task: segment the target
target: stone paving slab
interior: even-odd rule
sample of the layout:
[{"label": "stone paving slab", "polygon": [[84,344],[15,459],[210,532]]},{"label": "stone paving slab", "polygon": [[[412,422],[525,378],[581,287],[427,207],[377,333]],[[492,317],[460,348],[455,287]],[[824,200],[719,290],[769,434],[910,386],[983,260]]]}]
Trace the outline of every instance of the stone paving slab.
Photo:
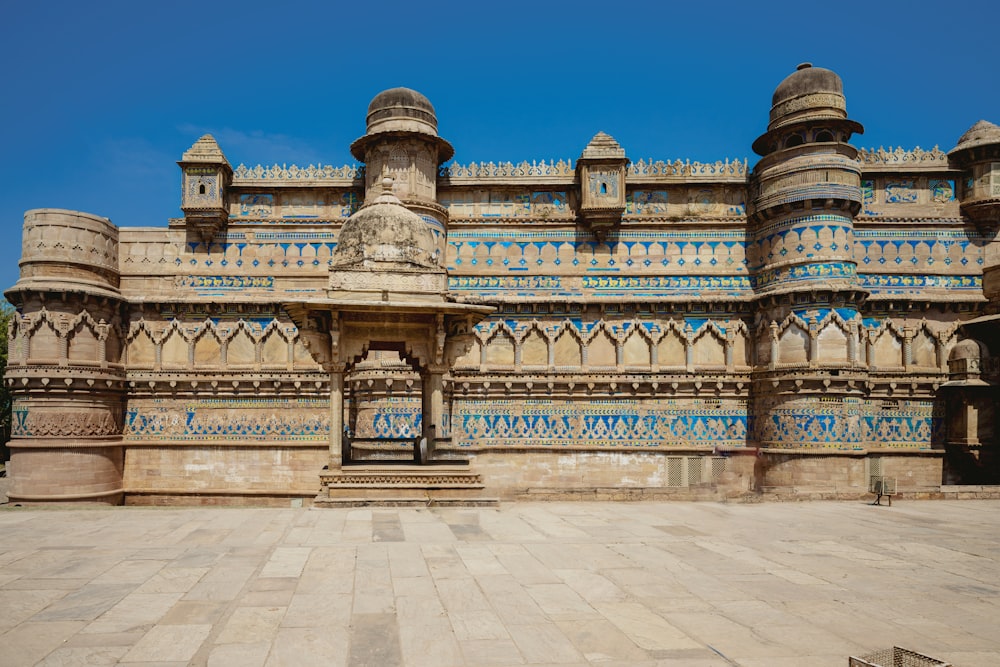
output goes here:
[{"label": "stone paving slab", "polygon": [[377,508],[301,509],[209,508],[0,509],[0,665],[191,665],[272,667],[276,665],[411,666],[485,665],[718,666],[846,666],[848,657],[898,645],[965,667],[1000,665],[1000,500],[899,502],[891,508],[848,502],[736,504],[700,503],[521,503],[492,508]]}]

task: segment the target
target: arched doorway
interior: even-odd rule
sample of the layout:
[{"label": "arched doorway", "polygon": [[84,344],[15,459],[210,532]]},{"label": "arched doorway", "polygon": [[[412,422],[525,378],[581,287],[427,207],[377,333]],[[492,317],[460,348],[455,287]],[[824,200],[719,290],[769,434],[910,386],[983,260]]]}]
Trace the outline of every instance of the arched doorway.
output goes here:
[{"label": "arched doorway", "polygon": [[372,343],[365,352],[364,357],[348,367],[345,373],[345,430],[343,456],[343,465],[374,462],[383,463],[426,463],[421,458],[419,444],[424,427],[421,369],[415,361],[407,358],[401,345]]}]

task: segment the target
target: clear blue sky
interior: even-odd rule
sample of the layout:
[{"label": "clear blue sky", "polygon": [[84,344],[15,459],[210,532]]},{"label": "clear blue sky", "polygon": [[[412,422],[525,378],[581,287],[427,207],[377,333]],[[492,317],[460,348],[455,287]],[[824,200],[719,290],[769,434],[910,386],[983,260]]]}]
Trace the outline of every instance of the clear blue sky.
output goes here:
[{"label": "clear blue sky", "polygon": [[457,162],[575,158],[599,129],[617,138],[631,158],[712,160],[747,157],[754,161],[750,143],[765,130],[772,89],[803,60],[837,71],[844,80],[850,116],[867,127],[857,146],[953,147],[958,137],[981,117],[1000,124],[1000,74],[997,57],[1000,4],[994,0],[961,2],[608,2],[574,1],[431,2],[175,1],[166,2],[51,0],[44,2],[7,2],[0,18],[3,102],[0,106],[0,222],[8,241],[0,246],[0,287],[16,282],[23,212],[38,207],[70,208],[109,217],[120,226],[162,226],[179,212],[179,169],[174,162],[204,132],[214,133],[231,163],[353,163],[347,146],[364,132],[367,102],[382,89],[403,85],[423,92],[436,107],[441,135],[454,144]]}]

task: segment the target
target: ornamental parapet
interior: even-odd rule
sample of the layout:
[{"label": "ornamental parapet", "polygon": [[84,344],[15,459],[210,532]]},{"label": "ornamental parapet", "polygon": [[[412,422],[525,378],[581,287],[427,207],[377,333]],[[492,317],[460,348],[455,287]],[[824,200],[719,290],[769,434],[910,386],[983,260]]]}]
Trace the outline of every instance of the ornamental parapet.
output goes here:
[{"label": "ornamental parapet", "polygon": [[[529,181],[538,182],[550,179],[555,182],[567,182],[575,179],[576,167],[572,160],[544,161],[538,161],[514,163],[510,162],[478,162],[465,165],[454,163],[440,167],[439,176],[454,185],[483,181]],[[711,180],[744,181],[749,172],[747,159],[726,159],[714,162],[701,162],[679,159],[671,161],[641,159],[628,165],[626,169],[626,179],[630,182],[677,182]]]},{"label": "ornamental parapet", "polygon": [[658,161],[641,159],[630,164],[627,169],[627,176],[630,180],[643,182],[647,180],[700,180],[706,177],[710,177],[714,180],[745,180],[748,174],[748,163],[746,158],[731,160],[727,159],[709,163],[676,160],[672,162],[668,161]]},{"label": "ornamental parapet", "polygon": [[361,165],[346,165],[338,167],[319,164],[300,168],[296,165],[276,164],[269,166],[258,165],[251,167],[241,164],[233,171],[233,186],[252,186],[264,183],[275,185],[285,184],[299,186],[315,184],[350,187],[365,177],[365,167]]},{"label": "ornamental parapet", "polygon": [[475,162],[464,165],[456,163],[440,167],[438,176],[456,183],[466,179],[474,180],[489,179],[536,179],[540,177],[552,177],[572,180],[575,176],[575,166],[571,160],[543,161],[524,161],[516,164],[511,162]]},{"label": "ornamental parapet", "polygon": [[[247,166],[241,163],[233,172],[233,186],[250,186],[266,183],[270,184],[309,185],[314,183],[332,186],[351,186],[365,177],[365,165],[346,165],[338,167],[320,164],[303,167],[285,164]],[[440,167],[438,176],[459,185],[463,180],[530,180],[542,178],[574,179],[576,166],[572,160],[542,160],[527,162],[475,162],[467,164],[453,163]],[[649,180],[699,180],[704,177],[743,180],[749,172],[747,158],[727,159],[711,162],[641,159],[628,165],[627,176],[642,183]]]},{"label": "ornamental parapet", "polygon": [[877,148],[858,148],[858,161],[865,172],[910,170],[933,171],[947,170],[951,168],[946,154],[936,145],[930,150],[923,150],[919,146],[908,150],[901,147]]}]

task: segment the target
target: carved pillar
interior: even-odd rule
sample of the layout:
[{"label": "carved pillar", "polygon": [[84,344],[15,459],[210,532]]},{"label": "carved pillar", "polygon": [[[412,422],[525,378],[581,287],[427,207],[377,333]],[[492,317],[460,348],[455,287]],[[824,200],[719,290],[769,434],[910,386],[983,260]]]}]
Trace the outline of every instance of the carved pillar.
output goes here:
[{"label": "carved pillar", "polygon": [[774,370],[777,364],[778,350],[778,326],[776,322],[772,320],[769,331],[770,331],[770,355],[769,370]]},{"label": "carved pillar", "polygon": [[330,462],[329,467],[331,471],[341,468],[344,460],[350,456],[345,457],[343,449],[345,445],[343,429],[344,399],[344,379],[345,369],[342,364],[331,365],[330,378]]},{"label": "carved pillar", "polygon": [[912,342],[915,332],[912,328],[907,326],[908,327],[904,327],[903,352],[903,360],[904,368],[908,371],[913,363],[912,346]]},{"label": "carved pillar", "polygon": [[734,370],[734,356],[735,334],[731,325],[727,327],[726,333],[725,358],[726,369],[728,373],[732,373]]},{"label": "carved pillar", "polygon": [[810,368],[815,368],[818,364],[819,360],[818,331],[818,326],[815,320],[810,320],[808,327],[809,343],[808,356],[808,360]]},{"label": "carved pillar", "polygon": [[443,379],[446,368],[433,366],[422,374],[423,424],[422,433],[431,440],[430,427],[434,427],[435,432],[433,437],[437,437],[442,431],[444,415],[444,398]]},{"label": "carved pillar", "polygon": [[68,366],[68,350],[70,330],[70,326],[65,314],[58,321],[57,331],[59,347],[59,366],[63,367]]},{"label": "carved pillar", "polygon": [[858,330],[858,325],[856,320],[851,320],[849,323],[848,346],[848,357],[851,368],[858,365],[857,352]]},{"label": "carved pillar", "polygon": [[693,329],[689,323],[684,326],[685,350],[685,358],[686,370],[690,373],[694,372],[693,336]]}]

